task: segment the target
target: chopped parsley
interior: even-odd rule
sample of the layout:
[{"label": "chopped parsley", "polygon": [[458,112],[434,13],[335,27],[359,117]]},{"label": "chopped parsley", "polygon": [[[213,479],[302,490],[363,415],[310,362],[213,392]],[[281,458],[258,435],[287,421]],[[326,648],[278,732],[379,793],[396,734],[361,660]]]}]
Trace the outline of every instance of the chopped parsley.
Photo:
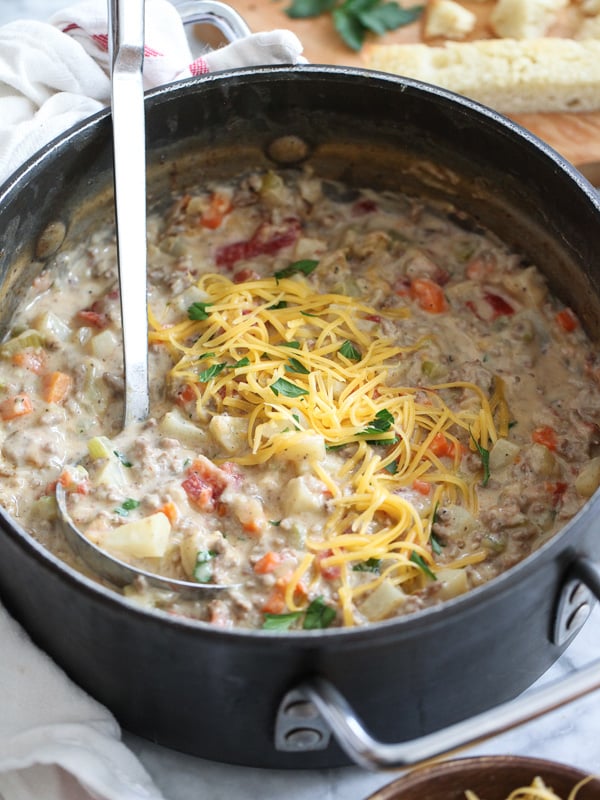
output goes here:
[{"label": "chopped parsley", "polygon": [[215,557],[217,555],[215,551],[209,550],[200,550],[197,554],[195,568],[194,566],[193,575],[194,579],[199,583],[207,583],[212,579],[213,573],[213,566],[211,562]]},{"label": "chopped parsley", "polygon": [[288,630],[297,621],[302,620],[302,628],[305,630],[323,629],[329,627],[336,617],[336,609],[325,603],[321,595],[311,602],[305,611],[292,612],[281,614],[270,614],[268,613],[264,615],[263,629],[268,630]]},{"label": "chopped parsley", "polygon": [[308,259],[302,259],[291,264],[287,267],[274,273],[274,277],[278,280],[290,277],[296,274],[301,274],[308,275],[315,270],[318,265],[318,260]]},{"label": "chopped parsley", "polygon": [[285,11],[290,18],[311,18],[330,12],[336,30],[347,46],[356,51],[360,50],[368,32],[380,35],[411,23],[421,15],[424,6],[404,8],[393,0],[327,0],[292,0],[291,4]]},{"label": "chopped parsley", "polygon": [[372,557],[362,562],[355,564],[352,569],[357,572],[365,572],[380,573],[381,559],[376,558]]},{"label": "chopped parsley", "polygon": [[490,478],[490,470],[489,463],[490,451],[482,446],[475,438],[471,431],[471,437],[478,452],[481,459],[483,470],[482,486],[486,486]]},{"label": "chopped parsley", "polygon": [[113,453],[124,467],[129,468],[133,467],[133,463],[129,461],[125,455],[119,451],[115,450],[114,449]]},{"label": "chopped parsley", "polygon": [[339,349],[339,353],[346,358],[350,359],[348,360],[359,361],[362,357],[360,351],[356,349],[352,343],[346,339]]},{"label": "chopped parsley", "polygon": [[207,310],[206,310],[208,306],[212,305],[211,303],[195,302],[189,306],[187,311],[189,320],[198,321],[206,320],[209,316]]},{"label": "chopped parsley", "polygon": [[273,392],[277,397],[280,394],[287,397],[294,398],[309,394],[307,390],[283,378],[278,378],[270,387]]},{"label": "chopped parsley", "polygon": [[115,513],[116,513],[120,516],[128,516],[129,511],[139,507],[140,502],[132,498],[128,498],[122,502],[121,505],[114,509]]},{"label": "chopped parsley", "polygon": [[298,359],[291,357],[288,359],[288,363],[285,367],[286,371],[298,373],[303,374],[309,374],[310,372]]},{"label": "chopped parsley", "polygon": [[427,576],[433,580],[437,580],[437,576],[433,572],[425,561],[416,551],[412,551],[410,558],[410,561],[417,565]]},{"label": "chopped parsley", "polygon": [[225,369],[234,369],[239,367],[248,366],[250,362],[249,358],[245,357],[232,364],[221,362],[214,364],[201,372],[198,377],[199,382],[204,383],[217,376],[222,371]]}]

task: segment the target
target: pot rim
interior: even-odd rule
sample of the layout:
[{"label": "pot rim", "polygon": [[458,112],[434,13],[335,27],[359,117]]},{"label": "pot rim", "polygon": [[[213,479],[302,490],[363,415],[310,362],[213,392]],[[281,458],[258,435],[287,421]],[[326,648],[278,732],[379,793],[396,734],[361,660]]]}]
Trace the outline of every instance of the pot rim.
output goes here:
[{"label": "pot rim", "polygon": [[[143,617],[150,617],[191,632],[200,630],[205,634],[244,640],[249,637],[270,642],[275,639],[304,644],[324,639],[338,640],[342,636],[345,643],[363,643],[373,637],[394,636],[400,627],[409,631],[426,623],[430,626],[443,625],[447,615],[469,610],[473,605],[509,592],[529,569],[532,562],[545,563],[555,558],[564,547],[563,542],[575,524],[583,524],[582,518],[600,515],[600,489],[563,528],[537,549],[507,571],[462,595],[405,615],[354,628],[333,628],[311,631],[274,631],[237,628],[216,628],[208,622],[170,614],[159,609],[138,606],[120,593],[76,570],[46,548],[16,522],[0,507],[1,525],[28,553],[44,566],[106,603],[119,605],[128,613]],[[357,80],[395,86],[401,91],[409,90],[462,108],[465,112],[485,120],[553,162],[558,170],[564,172],[597,210],[600,223],[600,195],[578,170],[554,149],[516,122],[477,102],[439,87],[409,78],[353,67],[310,65],[288,66],[272,66],[239,68],[186,79],[158,87],[146,93],[146,102],[150,107],[174,96],[191,94],[197,86],[214,83],[221,84],[233,79],[250,80],[266,80],[315,78]],[[32,174],[67,148],[94,135],[95,129],[110,118],[110,108],[105,108],[76,124],[44,146],[14,172],[0,187],[0,205],[4,205],[9,197],[30,180]]]}]

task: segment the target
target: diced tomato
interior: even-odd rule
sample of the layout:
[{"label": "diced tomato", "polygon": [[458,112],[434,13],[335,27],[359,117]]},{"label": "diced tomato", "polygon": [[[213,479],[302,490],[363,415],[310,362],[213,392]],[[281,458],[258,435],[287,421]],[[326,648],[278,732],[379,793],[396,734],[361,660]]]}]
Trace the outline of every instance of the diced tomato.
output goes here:
[{"label": "diced tomato", "polygon": [[446,310],[447,306],[446,300],[442,289],[437,283],[427,278],[416,278],[411,281],[410,288],[411,297],[416,300],[420,308],[430,313],[440,313]]},{"label": "diced tomato", "polygon": [[353,216],[362,216],[376,211],[378,207],[376,202],[372,199],[368,198],[362,198],[353,204],[351,212]]},{"label": "diced tomato", "polygon": [[190,501],[204,511],[211,512],[215,510],[216,504],[229,482],[229,478],[225,472],[217,467],[204,457],[200,457],[191,464],[186,473],[186,478],[182,482],[182,486]]},{"label": "diced tomato", "polygon": [[556,320],[561,329],[569,334],[578,328],[578,319],[570,308],[566,308],[556,313]]},{"label": "diced tomato", "polygon": [[491,307],[494,313],[494,318],[501,316],[509,316],[514,314],[514,308],[502,297],[496,294],[489,292],[485,292],[484,297],[486,301]]},{"label": "diced tomato", "polygon": [[333,550],[327,550],[317,555],[315,559],[315,563],[322,577],[327,580],[335,580],[340,578],[341,574],[341,568],[337,565],[324,566],[322,562],[333,555]]},{"label": "diced tomato", "polygon": [[370,315],[366,315],[365,318],[366,320],[371,321],[376,323],[380,323],[382,319],[380,315],[372,314]]},{"label": "diced tomato", "polygon": [[77,320],[87,326],[103,330],[108,326],[109,322],[108,317],[105,313],[96,311],[92,309],[84,309],[77,312]]},{"label": "diced tomato", "polygon": [[556,432],[551,426],[542,426],[535,429],[532,433],[532,440],[536,443],[543,445],[552,451],[556,451],[558,443]]},{"label": "diced tomato", "polygon": [[175,401],[179,406],[183,406],[190,402],[194,401],[196,398],[196,393],[193,388],[190,384],[185,384],[179,388],[176,393]]},{"label": "diced tomato", "polygon": [[261,223],[249,240],[233,243],[220,247],[215,254],[216,264],[231,270],[236,263],[243,259],[250,259],[260,255],[273,255],[294,243],[298,237],[300,230],[300,221],[295,218],[287,218],[279,228],[267,223]]},{"label": "diced tomato", "polygon": [[554,508],[559,505],[567,488],[567,482],[546,482],[546,489],[552,497],[552,504]]},{"label": "diced tomato", "polygon": [[233,277],[233,284],[239,284],[244,283],[248,281],[256,280],[260,279],[260,275],[252,269],[244,268],[235,273]]}]

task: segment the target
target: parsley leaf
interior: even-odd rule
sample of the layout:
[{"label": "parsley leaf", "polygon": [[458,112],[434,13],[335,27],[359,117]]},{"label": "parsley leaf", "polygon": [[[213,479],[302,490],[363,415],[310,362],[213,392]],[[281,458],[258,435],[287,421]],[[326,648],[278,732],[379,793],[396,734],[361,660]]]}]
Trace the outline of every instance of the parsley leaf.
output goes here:
[{"label": "parsley leaf", "polygon": [[128,498],[124,500],[120,506],[114,509],[115,513],[116,513],[120,516],[128,516],[128,512],[135,509],[140,505],[140,501],[138,501],[132,498]]},{"label": "parsley leaf", "polygon": [[490,470],[489,463],[490,451],[482,446],[475,438],[471,431],[471,437],[480,456],[483,468],[482,486],[486,486],[490,478]]},{"label": "parsley leaf", "polygon": [[292,18],[309,18],[330,13],[336,30],[344,42],[353,50],[360,50],[368,32],[380,35],[411,23],[422,14],[424,6],[419,5],[404,9],[394,0],[340,0],[292,0],[291,5],[285,9],[287,15]]},{"label": "parsley leaf", "polygon": [[285,347],[287,347],[295,349],[300,349],[300,342],[296,340],[291,340],[293,341],[286,341],[280,342],[278,346]]},{"label": "parsley leaf", "polygon": [[372,557],[363,562],[358,563],[353,566],[352,570],[358,572],[368,572],[379,573],[380,571],[381,560],[377,558]]},{"label": "parsley leaf", "polygon": [[356,349],[352,343],[346,339],[339,349],[339,353],[346,358],[354,361],[358,361],[362,358],[360,351]]},{"label": "parsley leaf", "polygon": [[278,614],[274,614],[266,613],[264,618],[263,627],[264,630],[288,630],[293,624],[297,620],[301,617],[302,612],[288,612],[290,613]]},{"label": "parsley leaf", "polygon": [[441,554],[443,545],[436,535],[432,532],[430,535],[430,541],[432,552],[437,555]]},{"label": "parsley leaf", "polygon": [[[382,409],[376,413],[375,417],[361,433],[361,435],[368,435],[377,434],[393,430],[394,419],[392,414],[386,409]],[[379,445],[383,445],[394,444],[397,440],[397,436],[390,439],[382,439],[368,440],[370,444]]]},{"label": "parsley leaf", "polygon": [[410,558],[410,561],[414,563],[429,577],[433,580],[437,580],[437,576],[432,571],[428,565],[422,557],[416,551],[412,551]]},{"label": "parsley leaf", "polygon": [[206,320],[209,316],[206,310],[208,306],[212,305],[211,303],[195,302],[189,306],[187,311],[189,320],[197,321]]},{"label": "parsley leaf", "polygon": [[307,609],[303,624],[303,628],[307,630],[328,628],[335,618],[336,612],[334,608],[326,604],[321,595],[311,602]]},{"label": "parsley leaf", "polygon": [[124,454],[119,451],[115,450],[114,449],[113,453],[124,467],[129,468],[133,467],[133,464],[127,458]]},{"label": "parsley leaf", "polygon": [[270,387],[273,392],[277,397],[280,394],[287,397],[293,398],[309,394],[308,391],[283,378],[278,378]]},{"label": "parsley leaf", "polygon": [[283,278],[287,278],[299,273],[306,275],[308,275],[315,270],[319,263],[317,260],[309,259],[304,259],[295,262],[283,269],[274,273],[274,277],[278,280]]},{"label": "parsley leaf", "polygon": [[195,566],[193,572],[193,576],[196,581],[200,583],[206,583],[211,580],[213,573],[212,560],[216,557],[216,552],[211,550],[200,550],[197,554]]},{"label": "parsley leaf", "polygon": [[310,372],[298,359],[291,357],[288,360],[288,365],[285,366],[286,371],[299,373],[302,374],[309,374]]}]

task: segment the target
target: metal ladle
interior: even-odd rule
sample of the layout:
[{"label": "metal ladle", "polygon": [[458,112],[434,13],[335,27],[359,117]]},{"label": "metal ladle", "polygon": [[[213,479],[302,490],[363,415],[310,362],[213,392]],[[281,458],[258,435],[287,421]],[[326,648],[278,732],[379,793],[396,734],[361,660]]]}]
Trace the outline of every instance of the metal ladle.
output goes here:
[{"label": "metal ladle", "polygon": [[[144,0],[109,0],[109,54],[111,70],[111,105],[113,140],[114,182],[118,269],[121,309],[124,376],[124,402],[123,429],[147,419],[149,412],[147,294],[146,275],[146,176],[144,94],[142,73],[144,54]],[[96,574],[118,585],[125,586],[141,576],[149,584],[158,588],[188,592],[233,588],[233,585],[207,584],[168,578],[133,566],[111,555],[88,539],[76,526],[68,512],[66,489],[58,481],[56,493],[59,514],[68,543]],[[203,10],[218,7],[219,3],[202,2],[197,5]]]}]

